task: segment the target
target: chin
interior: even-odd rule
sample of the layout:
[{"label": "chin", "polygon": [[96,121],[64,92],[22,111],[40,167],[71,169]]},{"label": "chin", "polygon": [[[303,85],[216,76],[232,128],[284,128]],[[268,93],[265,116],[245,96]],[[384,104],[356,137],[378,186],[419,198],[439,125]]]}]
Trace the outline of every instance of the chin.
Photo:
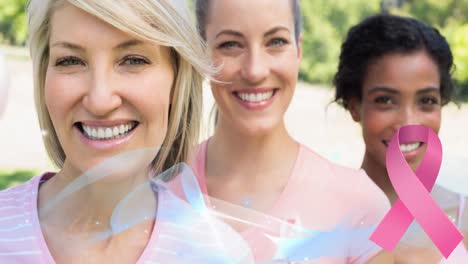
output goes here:
[{"label": "chin", "polygon": [[154,156],[133,155],[129,152],[127,153],[131,155],[120,155],[112,157],[102,157],[86,160],[84,159],[80,162],[76,162],[73,167],[78,175],[74,175],[77,177],[81,176],[86,173],[88,177],[103,179],[99,182],[115,182],[124,180],[146,172]]},{"label": "chin", "polygon": [[281,123],[276,121],[277,120],[250,120],[247,122],[243,122],[245,123],[241,124],[242,129],[245,133],[253,136],[257,136],[270,134],[280,127]]},{"label": "chin", "polygon": [[419,160],[412,161],[408,161],[407,160],[408,164],[413,171],[416,171],[419,166],[419,165],[421,161],[421,159],[417,159]]},{"label": "chin", "polygon": [[265,136],[273,133],[275,127],[273,126],[251,126],[249,127],[244,129],[245,133],[251,136]]}]

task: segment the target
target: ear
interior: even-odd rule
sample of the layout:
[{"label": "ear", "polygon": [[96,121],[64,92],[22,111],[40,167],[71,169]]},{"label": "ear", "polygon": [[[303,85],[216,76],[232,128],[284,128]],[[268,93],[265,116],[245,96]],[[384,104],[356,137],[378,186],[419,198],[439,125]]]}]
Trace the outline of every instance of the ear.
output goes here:
[{"label": "ear", "polygon": [[354,97],[349,100],[348,109],[352,117],[355,122],[360,122],[361,120],[361,105],[362,107],[361,101],[357,98]]}]

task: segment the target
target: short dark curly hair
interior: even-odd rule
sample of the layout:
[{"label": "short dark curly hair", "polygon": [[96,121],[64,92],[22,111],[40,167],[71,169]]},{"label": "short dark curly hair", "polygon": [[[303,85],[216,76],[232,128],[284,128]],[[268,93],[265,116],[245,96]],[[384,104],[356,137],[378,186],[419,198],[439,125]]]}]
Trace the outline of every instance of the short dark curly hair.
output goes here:
[{"label": "short dark curly hair", "polygon": [[362,101],[362,84],[370,64],[385,55],[395,53],[409,54],[418,51],[425,50],[439,68],[441,84],[440,89],[442,104],[443,106],[453,99],[454,85],[452,77],[453,61],[453,56],[448,43],[436,28],[429,26],[418,20],[412,18],[386,14],[379,14],[367,18],[350,29],[344,42],[341,47],[341,51],[337,73],[334,78],[333,83],[336,88],[334,101],[348,109],[350,98],[356,98]]}]

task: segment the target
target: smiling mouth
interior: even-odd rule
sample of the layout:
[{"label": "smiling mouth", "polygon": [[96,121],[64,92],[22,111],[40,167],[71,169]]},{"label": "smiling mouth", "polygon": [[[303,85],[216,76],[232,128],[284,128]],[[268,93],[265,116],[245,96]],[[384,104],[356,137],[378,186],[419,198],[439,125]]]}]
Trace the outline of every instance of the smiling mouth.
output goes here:
[{"label": "smiling mouth", "polygon": [[254,103],[259,103],[267,101],[275,95],[278,89],[273,89],[273,90],[262,92],[254,92],[256,93],[248,92],[244,92],[236,91],[232,93],[239,99],[245,102]]},{"label": "smiling mouth", "polygon": [[122,138],[130,134],[140,123],[136,121],[130,121],[130,122],[112,126],[96,126],[86,125],[81,122],[78,122],[73,125],[78,128],[78,129],[87,139],[94,140],[110,140],[115,139]]},{"label": "smiling mouth", "polygon": [[[400,144],[399,149],[400,147],[401,152],[403,152],[404,153],[413,151],[421,147],[424,143],[422,142],[412,142],[410,143]],[[389,142],[384,140],[384,141],[381,142],[387,147],[388,147]]]}]

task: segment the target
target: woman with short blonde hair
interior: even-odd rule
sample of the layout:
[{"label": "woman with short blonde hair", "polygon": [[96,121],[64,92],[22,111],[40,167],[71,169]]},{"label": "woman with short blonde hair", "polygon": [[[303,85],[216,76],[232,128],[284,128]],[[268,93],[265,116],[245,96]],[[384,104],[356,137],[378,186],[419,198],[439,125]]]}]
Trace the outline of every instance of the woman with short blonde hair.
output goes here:
[{"label": "woman with short blonde hair", "polygon": [[190,16],[184,8],[184,1],[180,0],[172,1],[155,1],[141,0],[116,2],[111,0],[96,1],[82,0],[60,0],[38,1],[32,0],[29,6],[29,28],[30,32],[29,43],[30,51],[34,66],[34,87],[36,107],[39,118],[40,127],[48,135],[43,139],[47,151],[54,164],[61,168],[66,157],[55,132],[48,112],[44,103],[44,87],[45,77],[49,60],[49,40],[51,28],[50,22],[53,12],[62,5],[70,3],[122,31],[153,43],[171,47],[174,66],[177,76],[172,93],[170,118],[168,130],[161,152],[155,164],[158,172],[169,168],[173,164],[186,160],[190,146],[198,140],[202,104],[201,99],[203,74],[210,74],[212,70],[205,54],[204,45],[199,41],[199,36],[191,25]]},{"label": "woman with short blonde hair", "polygon": [[[0,263],[146,263],[154,261],[166,263],[184,262],[182,257],[169,253],[175,245],[164,232],[172,232],[170,219],[164,219],[164,213],[170,211],[167,206],[168,194],[152,181],[148,184],[148,177],[155,176],[188,159],[191,147],[197,143],[202,102],[202,79],[213,72],[202,42],[187,10],[184,0],[31,0],[28,9],[30,37],[29,41],[34,73],[34,86],[36,106],[47,152],[59,171],[42,174],[21,185],[0,192],[2,208],[0,218],[7,220],[0,222]],[[197,236],[189,230],[183,232],[186,240]],[[176,175],[165,173],[167,180]],[[218,252],[211,247],[209,252]]]}]

